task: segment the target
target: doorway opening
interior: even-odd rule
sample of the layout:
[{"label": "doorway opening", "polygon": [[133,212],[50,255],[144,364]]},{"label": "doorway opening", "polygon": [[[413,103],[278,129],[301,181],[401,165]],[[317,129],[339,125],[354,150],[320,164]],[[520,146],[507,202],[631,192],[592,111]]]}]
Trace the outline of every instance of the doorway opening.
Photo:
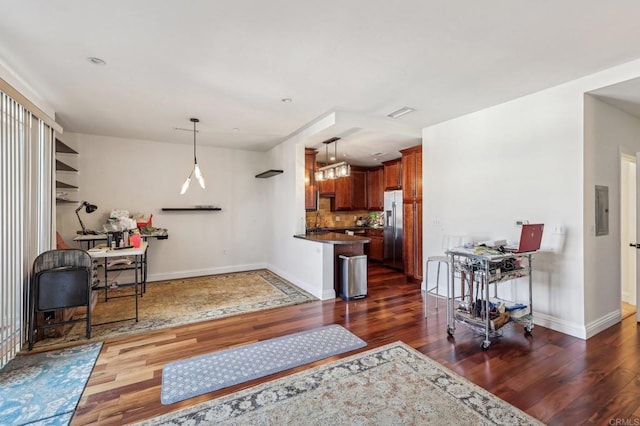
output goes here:
[{"label": "doorway opening", "polygon": [[628,154],[621,154],[621,204],[620,208],[621,214],[620,240],[621,260],[621,310],[623,319],[637,313],[636,298],[637,288],[636,269],[637,255],[636,250],[632,249],[629,244],[637,241],[636,232],[636,192],[637,188],[636,179],[636,157]]}]

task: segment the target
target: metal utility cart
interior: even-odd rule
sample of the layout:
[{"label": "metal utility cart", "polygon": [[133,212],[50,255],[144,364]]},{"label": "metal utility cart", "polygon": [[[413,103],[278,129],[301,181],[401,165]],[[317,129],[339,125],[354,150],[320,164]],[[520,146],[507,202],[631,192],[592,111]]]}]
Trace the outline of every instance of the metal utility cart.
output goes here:
[{"label": "metal utility cart", "polygon": [[[459,321],[485,337],[480,346],[484,351],[491,345],[490,337],[501,336],[504,327],[515,323],[523,325],[525,334],[531,334],[534,327],[532,305],[532,252],[522,253],[505,253],[485,247],[455,248],[447,251],[452,266],[447,295],[447,331],[448,335],[453,336]],[[498,297],[498,284],[515,279],[528,276],[528,305],[520,304]],[[461,284],[461,294],[456,297],[454,279],[457,275]],[[491,296],[490,287],[494,288]]]}]

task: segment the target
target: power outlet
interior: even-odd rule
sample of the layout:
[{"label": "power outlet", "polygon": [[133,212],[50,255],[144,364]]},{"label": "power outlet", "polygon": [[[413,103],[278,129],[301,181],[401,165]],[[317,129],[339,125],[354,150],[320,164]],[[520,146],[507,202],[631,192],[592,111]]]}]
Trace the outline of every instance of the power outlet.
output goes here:
[{"label": "power outlet", "polygon": [[441,226],[441,222],[440,219],[432,219],[432,226],[436,226],[437,227]]},{"label": "power outlet", "polygon": [[337,222],[341,221],[341,217],[340,216],[336,216],[335,219],[336,223]]}]

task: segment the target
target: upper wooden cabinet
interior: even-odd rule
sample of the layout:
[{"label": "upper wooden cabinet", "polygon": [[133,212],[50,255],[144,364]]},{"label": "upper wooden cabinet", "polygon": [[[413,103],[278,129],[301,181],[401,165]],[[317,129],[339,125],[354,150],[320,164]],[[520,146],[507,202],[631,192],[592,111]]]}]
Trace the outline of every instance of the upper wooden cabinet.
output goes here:
[{"label": "upper wooden cabinet", "polygon": [[366,170],[358,168],[352,166],[351,173],[349,177],[338,178],[334,180],[335,184],[335,195],[332,201],[332,210],[362,210],[366,209]]},{"label": "upper wooden cabinet", "polygon": [[384,190],[393,190],[402,189],[402,182],[401,167],[402,169],[401,159],[397,159],[395,160],[391,160],[383,163],[384,185]]},{"label": "upper wooden cabinet", "polygon": [[400,151],[402,154],[402,178],[403,200],[406,201],[418,201],[422,200],[422,145],[412,147]]},{"label": "upper wooden cabinet", "polygon": [[305,148],[305,209],[308,211],[313,211],[317,210],[317,186],[315,180],[316,149]]},{"label": "upper wooden cabinet", "polygon": [[378,167],[367,170],[367,210],[383,210],[383,203],[384,193],[383,180],[384,176],[383,167]]},{"label": "upper wooden cabinet", "polygon": [[366,170],[356,170],[355,171],[353,167],[351,172],[352,188],[352,210],[363,210],[367,209],[367,174]]}]

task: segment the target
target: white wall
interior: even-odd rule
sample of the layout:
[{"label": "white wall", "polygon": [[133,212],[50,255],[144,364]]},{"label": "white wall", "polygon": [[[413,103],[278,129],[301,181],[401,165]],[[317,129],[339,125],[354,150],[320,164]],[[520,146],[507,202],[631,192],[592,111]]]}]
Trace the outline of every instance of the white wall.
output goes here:
[{"label": "white wall", "polygon": [[[69,133],[63,135],[63,140],[78,150],[78,200],[88,200],[100,208],[92,214],[80,213],[88,228],[100,228],[106,221],[112,209],[125,209],[131,212],[148,212],[153,214],[153,225],[169,229],[169,240],[150,240],[149,280],[166,279],[252,269],[267,267],[271,221],[269,205],[269,179],[256,179],[254,175],[265,170],[267,154],[263,153],[198,146],[198,162],[206,179],[207,189],[202,190],[194,179],[186,195],[179,195],[180,188],[193,166],[192,149],[190,145],[165,143]],[[75,206],[58,205],[58,227],[66,241],[70,242],[79,226],[73,210]],[[161,207],[192,207],[198,204],[211,204],[222,208],[221,212],[162,212]]]},{"label": "white wall", "polygon": [[[588,287],[585,302],[586,324],[595,323],[607,315],[616,316],[620,308],[622,279],[620,266],[622,257],[621,226],[621,166],[620,157],[622,153],[634,155],[640,150],[640,120],[587,94],[585,98],[585,147],[593,154],[585,157],[593,162],[594,176],[594,184],[609,187],[609,234],[595,237],[593,228],[589,230],[591,248],[595,254],[594,261],[585,263],[585,274],[595,278],[592,285]],[[586,203],[586,214],[590,224],[594,222],[595,207]],[[595,191],[594,186],[586,186],[586,193]],[[627,243],[626,251],[635,256],[635,250],[629,248]]]},{"label": "white wall", "polygon": [[272,217],[274,218],[269,240],[269,268],[320,299],[331,299],[336,297],[333,287],[333,265],[328,259],[333,259],[333,247],[329,245],[296,238],[292,235],[305,233],[304,174],[304,143],[309,134],[313,134],[320,128],[325,128],[333,124],[334,119],[331,117],[310,127],[304,132],[295,135],[269,152],[269,159],[270,168],[283,169],[284,173],[271,179],[270,201],[269,205]]},{"label": "white wall", "polygon": [[[518,228],[513,225],[516,220],[546,223],[542,252],[535,258],[533,300],[536,323],[576,336],[586,338],[615,322],[613,315],[619,308],[619,297],[615,307],[609,298],[604,303],[600,298],[599,283],[602,277],[619,278],[619,260],[604,265],[599,259],[610,259],[606,248],[598,245],[592,232],[595,221],[593,188],[602,175],[609,175],[618,160],[617,148],[604,148],[597,145],[611,142],[598,139],[585,147],[583,100],[585,92],[637,77],[640,73],[640,61],[630,63],[503,104],[423,129],[424,223],[424,256],[441,253],[441,239],[443,234],[470,235],[475,241],[502,238],[514,240],[518,237]],[[564,235],[553,233],[559,224],[566,230]],[[618,227],[610,225],[613,233]]]}]

